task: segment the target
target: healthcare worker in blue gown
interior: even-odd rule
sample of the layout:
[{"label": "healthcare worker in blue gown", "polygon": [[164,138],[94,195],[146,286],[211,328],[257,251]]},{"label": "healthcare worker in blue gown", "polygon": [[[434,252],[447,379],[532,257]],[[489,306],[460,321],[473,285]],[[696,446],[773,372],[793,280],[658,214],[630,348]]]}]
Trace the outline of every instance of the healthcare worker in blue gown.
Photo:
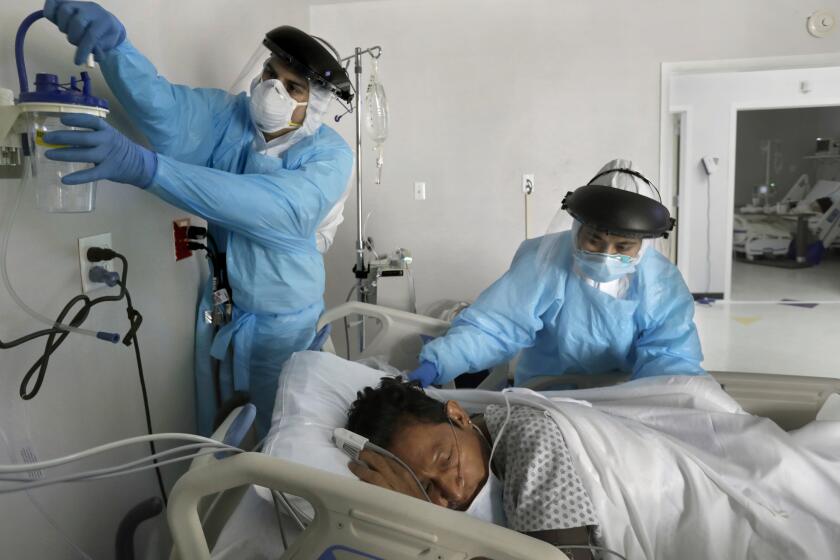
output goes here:
[{"label": "healthcare worker in blue gown", "polygon": [[408,376],[424,385],[448,383],[460,374],[484,370],[509,360],[522,350],[515,374],[515,385],[523,385],[536,376],[624,373],[634,378],[662,375],[703,374],[701,346],[693,319],[695,303],[677,268],[654,247],[654,240],[667,235],[674,225],[654,186],[625,160],[614,160],[605,165],[589,184],[568,194],[547,236],[524,241],[519,248],[508,271],[477,298],[476,302],[458,315],[445,335],[426,344],[420,354],[421,365]]},{"label": "healthcare worker in blue gown", "polygon": [[[263,435],[269,427],[281,366],[292,353],[311,346],[322,310],[325,275],[322,254],[331,242],[340,219],[353,161],[352,151],[335,131],[321,123],[333,95],[348,101],[352,98],[350,80],[338,61],[318,40],[293,27],[279,27],[267,33],[247,78],[247,92],[233,94],[217,89],[192,88],[167,82],[126,37],[125,29],[116,17],[94,3],[48,0],[43,11],[77,48],[75,60],[78,65],[92,51],[111,90],[153,149],[149,150],[133,142],[99,118],[85,115],[66,115],[61,122],[84,130],[54,132],[46,141],[67,147],[46,152],[51,160],[91,162],[96,166],[63,178],[66,185],[104,179],[134,185],[206,220],[226,274],[215,274],[229,285],[233,304],[231,317],[219,319],[209,281],[199,305],[195,346],[198,426],[199,433],[211,432],[219,404],[237,392],[247,394],[257,408],[257,431]],[[219,360],[214,377],[213,356]]]}]

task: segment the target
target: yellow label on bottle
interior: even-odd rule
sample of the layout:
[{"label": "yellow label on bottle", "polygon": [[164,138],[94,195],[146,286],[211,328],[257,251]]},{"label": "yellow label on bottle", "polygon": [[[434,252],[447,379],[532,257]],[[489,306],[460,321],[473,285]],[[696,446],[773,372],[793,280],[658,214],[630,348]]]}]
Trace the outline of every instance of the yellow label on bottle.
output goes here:
[{"label": "yellow label on bottle", "polygon": [[68,147],[65,145],[61,145],[49,144],[44,141],[43,137],[46,133],[45,131],[35,129],[35,141],[36,145],[49,149],[55,148],[59,148]]}]

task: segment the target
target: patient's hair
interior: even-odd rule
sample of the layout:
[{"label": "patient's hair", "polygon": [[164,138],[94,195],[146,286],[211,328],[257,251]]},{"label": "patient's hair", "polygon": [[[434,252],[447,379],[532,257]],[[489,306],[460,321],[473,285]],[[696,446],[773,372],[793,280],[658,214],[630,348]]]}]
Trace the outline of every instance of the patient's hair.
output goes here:
[{"label": "patient's hair", "polygon": [[388,449],[396,432],[410,423],[448,423],[448,417],[445,412],[444,404],[426,395],[416,382],[408,382],[398,378],[383,377],[378,388],[368,387],[357,393],[357,399],[350,407],[346,429],[366,438],[376,445]]}]

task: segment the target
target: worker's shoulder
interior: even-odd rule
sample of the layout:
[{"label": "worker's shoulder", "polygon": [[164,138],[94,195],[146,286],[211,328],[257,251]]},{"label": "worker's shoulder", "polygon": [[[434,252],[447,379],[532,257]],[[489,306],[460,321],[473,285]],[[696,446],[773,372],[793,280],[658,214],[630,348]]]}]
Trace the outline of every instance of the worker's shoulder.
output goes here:
[{"label": "worker's shoulder", "polygon": [[644,288],[644,292],[648,297],[659,305],[671,305],[675,302],[675,298],[691,299],[691,295],[680,271],[670,260],[655,249],[651,249],[645,257],[639,270],[641,283]]},{"label": "worker's shoulder", "polygon": [[312,143],[315,148],[319,150],[333,150],[347,155],[352,157],[352,152],[348,144],[341,135],[330,126],[323,124],[319,128],[312,136]]},{"label": "worker's shoulder", "polygon": [[679,270],[672,262],[655,248],[651,248],[645,256],[643,264],[641,268],[645,275],[655,275],[659,277],[664,277],[676,276],[682,278]]},{"label": "worker's shoulder", "polygon": [[557,257],[563,253],[567,253],[571,246],[571,231],[563,231],[529,239],[522,242],[518,248],[516,254],[516,258],[548,258]]}]

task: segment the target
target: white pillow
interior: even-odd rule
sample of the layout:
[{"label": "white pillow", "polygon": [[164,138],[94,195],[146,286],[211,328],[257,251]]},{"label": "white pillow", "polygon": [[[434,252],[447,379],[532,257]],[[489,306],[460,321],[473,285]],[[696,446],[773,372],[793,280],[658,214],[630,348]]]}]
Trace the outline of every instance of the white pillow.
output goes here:
[{"label": "white pillow", "polygon": [[[333,429],[345,426],[349,407],[356,398],[357,392],[369,386],[378,386],[381,378],[389,373],[324,352],[305,351],[293,354],[284,367],[280,376],[271,426],[264,448],[266,454],[347,477],[356,478],[347,467],[349,459],[346,454],[336,448],[332,441]],[[258,487],[258,494],[271,501],[270,491]]]}]

